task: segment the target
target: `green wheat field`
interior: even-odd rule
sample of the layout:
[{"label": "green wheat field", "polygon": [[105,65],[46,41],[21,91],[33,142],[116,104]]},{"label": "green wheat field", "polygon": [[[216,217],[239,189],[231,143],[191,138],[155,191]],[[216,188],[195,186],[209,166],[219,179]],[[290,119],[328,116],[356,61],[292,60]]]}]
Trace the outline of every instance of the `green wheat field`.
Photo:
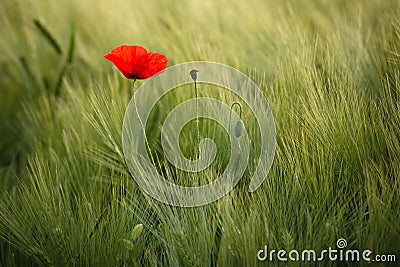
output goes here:
[{"label": "green wheat field", "polygon": [[[279,0],[128,1],[84,0],[56,1],[1,0],[0,9],[0,266],[250,266],[303,265],[334,266],[371,265],[366,262],[332,261],[326,258],[319,262],[305,261],[295,262],[259,261],[256,254],[267,245],[269,249],[299,250],[336,248],[336,241],[343,237],[347,242],[346,249],[371,250],[374,254],[396,255],[397,265],[400,259],[400,4],[398,0],[333,1]],[[247,190],[260,149],[256,122],[245,107],[243,120],[252,140],[250,153],[252,160],[238,185],[224,197],[208,205],[192,208],[175,207],[158,202],[141,191],[131,176],[122,153],[122,125],[125,111],[132,96],[131,82],[123,77],[103,56],[122,44],[145,46],[150,51],[165,54],[169,60],[168,66],[199,60],[219,62],[234,67],[246,74],[260,87],[269,103],[276,122],[276,153],[272,167],[261,187],[251,194]],[[167,114],[177,103],[195,97],[189,86],[162,100],[146,130],[153,155],[160,159],[158,168],[165,178],[178,184],[193,185],[194,176],[177,170],[165,161],[160,143],[160,125]],[[203,184],[217,177],[229,159],[227,135],[213,122],[200,120],[201,135],[211,137],[219,148],[215,163],[195,179]],[[189,124],[181,134],[180,144],[184,154],[191,158],[196,147],[196,136]],[[212,96],[214,91],[204,85],[199,91],[201,96]],[[222,88],[214,97],[223,99]]]}]

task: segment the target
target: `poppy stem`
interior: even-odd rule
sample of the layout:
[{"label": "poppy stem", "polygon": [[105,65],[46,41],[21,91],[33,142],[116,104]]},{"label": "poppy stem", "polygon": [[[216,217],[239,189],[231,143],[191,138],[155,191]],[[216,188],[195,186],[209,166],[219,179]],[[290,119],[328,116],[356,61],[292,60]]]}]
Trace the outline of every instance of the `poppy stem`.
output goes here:
[{"label": "poppy stem", "polygon": [[134,94],[135,92],[134,88],[136,81],[136,79],[133,79],[132,86],[133,96],[134,98]]},{"label": "poppy stem", "polygon": [[133,93],[133,100],[135,108],[136,114],[138,117],[142,130],[146,145],[148,152],[150,155],[152,162],[154,166],[155,167],[156,167],[154,159],[152,155],[151,148],[150,150],[150,145],[147,138],[145,128],[142,120],[139,114],[137,105],[135,95],[134,84],[135,86],[136,79],[133,79],[132,87]]},{"label": "poppy stem", "polygon": [[[200,137],[199,123],[198,108],[198,99],[197,80],[197,74],[199,71],[195,69],[193,69],[189,73],[194,82],[195,95],[196,101],[196,131],[197,133],[196,142],[198,146],[199,147],[194,146],[195,152],[195,156],[197,161],[199,159],[200,147],[199,149]],[[196,165],[196,170],[198,169]]]},{"label": "poppy stem", "polygon": [[[196,79],[194,82],[195,91],[196,103],[196,122],[197,140],[197,144],[199,148],[200,138],[199,121],[198,110],[199,112],[198,101],[198,93]],[[200,148],[196,149],[196,159],[200,158],[199,157],[199,153],[200,153],[199,149]]]}]

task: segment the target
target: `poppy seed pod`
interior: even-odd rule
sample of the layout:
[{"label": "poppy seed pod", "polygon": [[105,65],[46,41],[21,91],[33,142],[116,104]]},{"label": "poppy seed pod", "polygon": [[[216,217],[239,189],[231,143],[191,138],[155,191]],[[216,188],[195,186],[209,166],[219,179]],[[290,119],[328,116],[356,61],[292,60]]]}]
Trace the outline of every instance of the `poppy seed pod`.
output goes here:
[{"label": "poppy seed pod", "polygon": [[196,81],[197,80],[197,76],[198,70],[193,69],[193,70],[190,71],[190,74],[193,80]]},{"label": "poppy seed pod", "polygon": [[234,129],[235,137],[238,138],[243,134],[243,131],[244,127],[243,123],[241,119],[238,119],[236,123]]}]

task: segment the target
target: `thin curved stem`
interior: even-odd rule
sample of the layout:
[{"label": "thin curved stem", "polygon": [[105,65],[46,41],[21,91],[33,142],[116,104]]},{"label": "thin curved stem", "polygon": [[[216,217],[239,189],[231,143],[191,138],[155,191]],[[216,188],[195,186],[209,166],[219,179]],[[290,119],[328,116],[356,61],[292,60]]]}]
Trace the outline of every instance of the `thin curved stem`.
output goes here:
[{"label": "thin curved stem", "polygon": [[154,159],[152,155],[152,154],[149,143],[147,138],[146,133],[144,126],[144,125],[138,111],[136,100],[135,96],[134,87],[136,80],[137,79],[134,79],[132,84],[133,96],[133,100],[135,108],[136,114],[138,117],[142,130],[146,145],[152,161],[153,166],[156,167]]},{"label": "thin curved stem", "polygon": [[239,117],[241,120],[242,112],[242,107],[240,103],[238,102],[233,102],[231,106],[229,118],[229,125],[228,123],[229,127],[231,122],[231,117],[232,111],[234,106],[237,105],[239,108]]}]

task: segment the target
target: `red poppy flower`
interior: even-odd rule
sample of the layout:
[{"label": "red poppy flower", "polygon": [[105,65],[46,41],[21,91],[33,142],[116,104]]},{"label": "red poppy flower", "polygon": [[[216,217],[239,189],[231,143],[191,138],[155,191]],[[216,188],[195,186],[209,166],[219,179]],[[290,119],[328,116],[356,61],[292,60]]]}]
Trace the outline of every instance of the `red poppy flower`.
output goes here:
[{"label": "red poppy flower", "polygon": [[121,72],[126,78],[131,79],[144,79],[149,78],[156,75],[165,70],[167,65],[168,61],[165,55],[154,53],[150,53],[144,48],[140,46],[131,46],[123,45],[112,50],[110,54],[105,55],[104,57],[112,62]]}]

